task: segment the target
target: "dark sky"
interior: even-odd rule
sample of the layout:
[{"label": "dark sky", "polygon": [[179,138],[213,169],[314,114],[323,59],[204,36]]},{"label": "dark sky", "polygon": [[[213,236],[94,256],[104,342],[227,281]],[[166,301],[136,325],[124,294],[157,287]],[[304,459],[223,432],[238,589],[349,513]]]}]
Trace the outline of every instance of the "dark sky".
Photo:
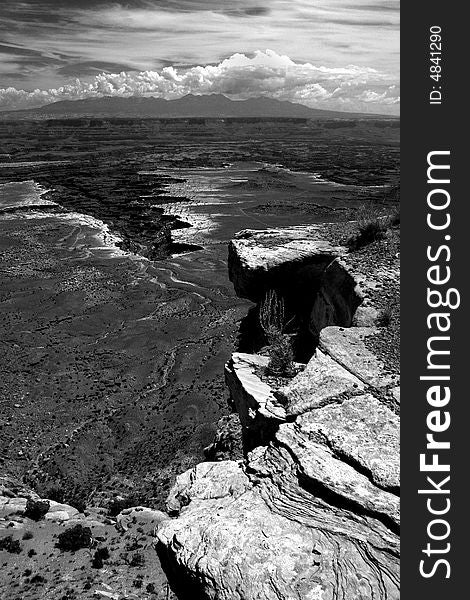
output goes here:
[{"label": "dark sky", "polygon": [[[0,87],[31,92],[35,90],[53,90],[42,94],[43,102],[60,97],[59,89],[66,84],[69,97],[107,93],[125,95],[144,92],[171,98],[189,92],[223,91],[236,95],[267,94],[313,105],[328,104],[333,107],[349,109],[367,103],[375,113],[381,104],[388,111],[397,112],[399,49],[399,4],[397,0],[238,0],[131,0],[110,2],[102,0],[0,0]],[[12,102],[37,103],[39,97],[0,90],[0,108],[11,107]],[[167,72],[162,83],[158,78],[165,67],[175,67],[176,78]],[[115,75],[122,72],[128,75],[117,79]]]}]

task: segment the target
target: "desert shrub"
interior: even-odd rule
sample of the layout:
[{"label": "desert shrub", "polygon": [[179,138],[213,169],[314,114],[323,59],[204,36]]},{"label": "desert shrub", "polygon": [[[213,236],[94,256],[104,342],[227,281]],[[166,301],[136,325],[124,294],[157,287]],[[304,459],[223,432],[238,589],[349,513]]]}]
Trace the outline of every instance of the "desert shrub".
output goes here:
[{"label": "desert shrub", "polygon": [[108,510],[108,514],[113,517],[117,516],[121,511],[132,507],[137,506],[142,503],[140,499],[136,496],[131,495],[124,498],[120,498],[122,497],[112,499],[108,504],[107,508]]},{"label": "desert shrub", "polygon": [[28,530],[26,531],[25,531],[22,537],[23,540],[29,540],[33,538],[34,536],[32,532]]},{"label": "desert shrub", "polygon": [[51,504],[46,500],[40,500],[28,499],[24,513],[24,516],[33,520],[36,521],[42,520],[49,510]]},{"label": "desert shrub", "polygon": [[46,497],[56,502],[60,503],[64,503],[65,501],[65,493],[63,488],[58,484],[52,484],[47,490],[45,494]]},{"label": "desert shrub", "polygon": [[400,225],[400,209],[401,208],[397,207],[390,216],[389,219],[390,226],[395,227],[399,225]]},{"label": "desert shrub", "polygon": [[274,290],[268,290],[261,304],[259,314],[259,319],[261,327],[267,339],[268,343],[280,336],[283,332],[286,326],[285,307],[283,298],[278,296],[277,292]]},{"label": "desert shrub", "polygon": [[294,359],[291,341],[289,335],[282,334],[271,341],[269,349],[269,361],[267,369],[269,374],[277,376],[290,377],[295,374],[293,358]]},{"label": "desert shrub", "polygon": [[354,218],[357,222],[357,232],[347,240],[348,250],[358,250],[376,241],[384,238],[387,230],[400,224],[400,212],[399,207],[388,214],[384,213],[384,209],[380,209],[369,203],[359,207],[354,214]]},{"label": "desert shrub", "polygon": [[59,482],[49,487],[46,492],[46,497],[60,503],[65,503],[75,508],[82,513],[86,510],[86,496],[84,491],[78,486],[72,487],[63,487]]},{"label": "desert shrub", "polygon": [[139,553],[135,552],[137,553],[134,553],[129,563],[131,567],[143,567],[145,564],[145,559],[143,555]]},{"label": "desert shrub", "polygon": [[269,360],[267,371],[271,374],[279,376],[290,376],[294,375],[293,352],[291,341],[289,336],[284,333],[289,323],[286,318],[284,301],[282,297],[279,297],[275,290],[269,290],[266,295],[260,306],[259,315],[259,322],[267,340],[269,346],[268,350]]},{"label": "desert shrub", "polygon": [[78,524],[70,528],[59,534],[58,538],[57,547],[62,550],[67,551],[75,551],[80,549],[89,547],[91,545],[92,537],[92,533],[90,528]]},{"label": "desert shrub", "polygon": [[351,237],[348,241],[348,248],[351,250],[358,250],[374,242],[384,238],[388,225],[387,220],[379,218],[374,218],[358,226],[358,233]]},{"label": "desert shrub", "polygon": [[391,324],[392,318],[392,311],[391,307],[385,307],[380,311],[376,320],[377,325],[381,327],[387,327]]},{"label": "desert shrub", "polygon": [[105,560],[109,559],[110,556],[109,551],[107,547],[101,547],[103,548],[98,548],[95,552],[92,561],[92,567],[98,569],[99,569],[103,568]]},{"label": "desert shrub", "polygon": [[12,554],[20,554],[22,550],[21,544],[20,544],[19,540],[14,540],[12,535],[8,536],[0,539],[0,549]]}]

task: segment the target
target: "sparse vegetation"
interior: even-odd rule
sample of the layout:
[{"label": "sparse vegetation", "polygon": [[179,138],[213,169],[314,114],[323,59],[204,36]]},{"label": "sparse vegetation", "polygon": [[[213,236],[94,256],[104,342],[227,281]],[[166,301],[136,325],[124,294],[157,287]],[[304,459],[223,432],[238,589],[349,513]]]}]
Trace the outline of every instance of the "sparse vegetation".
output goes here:
[{"label": "sparse vegetation", "polygon": [[99,569],[103,568],[105,560],[109,559],[110,556],[109,551],[107,547],[101,547],[103,548],[98,548],[95,552],[92,561],[92,567],[98,569]]},{"label": "sparse vegetation", "polygon": [[144,556],[140,553],[137,552],[133,554],[129,564],[132,567],[143,567],[145,564],[145,560]]},{"label": "sparse vegetation", "polygon": [[385,238],[387,230],[400,224],[400,213],[398,208],[394,210],[390,215],[370,204],[360,206],[355,215],[355,220],[357,220],[357,232],[347,240],[347,245],[350,251],[358,250],[374,242]]},{"label": "sparse vegetation", "polygon": [[111,500],[108,505],[108,512],[109,516],[114,517],[118,515],[121,511],[134,506],[137,506],[143,502],[136,496],[131,495],[124,498],[122,497],[118,497]]},{"label": "sparse vegetation", "polygon": [[51,504],[46,500],[38,500],[28,499],[27,501],[26,508],[24,512],[24,516],[33,520],[36,521],[42,520],[49,510]]},{"label": "sparse vegetation", "polygon": [[269,290],[260,306],[259,315],[259,319],[260,325],[266,337],[269,347],[269,361],[267,369],[268,373],[277,376],[292,377],[295,373],[293,351],[290,336],[284,333],[289,323],[286,319],[284,301],[282,297],[279,297],[275,290]]},{"label": "sparse vegetation", "polygon": [[75,508],[82,513],[86,510],[86,495],[84,490],[79,486],[68,486],[61,483],[55,483],[46,490],[45,495],[48,499],[61,503],[67,504]]},{"label": "sparse vegetation", "polygon": [[84,548],[90,547],[92,540],[92,533],[90,528],[78,524],[70,528],[59,534],[58,538],[57,547],[64,551],[75,551]]},{"label": "sparse vegetation", "polygon": [[293,353],[291,341],[289,336],[282,334],[270,345],[269,356],[269,363],[267,367],[269,374],[284,377],[292,377],[295,373],[293,357]]},{"label": "sparse vegetation", "polygon": [[381,327],[387,327],[391,324],[393,311],[392,313],[392,307],[385,307],[380,311],[378,316],[376,320],[377,325]]},{"label": "sparse vegetation", "polygon": [[14,540],[12,535],[10,535],[1,539],[0,540],[0,549],[12,554],[20,554],[22,550],[21,544],[20,544],[19,540]]}]

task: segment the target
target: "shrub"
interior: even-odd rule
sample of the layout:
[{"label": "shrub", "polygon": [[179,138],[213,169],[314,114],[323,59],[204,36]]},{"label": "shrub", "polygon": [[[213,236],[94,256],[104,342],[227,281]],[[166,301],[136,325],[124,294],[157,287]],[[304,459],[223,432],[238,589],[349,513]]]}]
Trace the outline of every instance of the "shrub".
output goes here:
[{"label": "shrub", "polygon": [[104,561],[108,559],[109,559],[110,556],[109,551],[107,547],[103,547],[97,549],[94,554],[92,562],[92,567],[97,569],[101,569],[104,565]]},{"label": "shrub", "polygon": [[392,318],[392,311],[391,307],[386,307],[380,311],[378,316],[376,320],[377,325],[381,327],[387,327],[391,324]]},{"label": "shrub", "polygon": [[70,505],[82,513],[86,510],[86,496],[83,490],[78,486],[71,488],[65,488],[59,482],[49,487],[45,495],[51,500],[61,503],[65,503]]},{"label": "shrub", "polygon": [[389,219],[390,225],[393,227],[400,225],[400,209],[398,206],[390,216]]},{"label": "shrub", "polygon": [[350,250],[358,250],[368,245],[373,242],[384,238],[388,224],[386,220],[378,217],[359,225],[359,229],[357,234],[351,237],[348,241],[348,246]]},{"label": "shrub", "polygon": [[259,315],[259,322],[269,344],[268,352],[269,356],[269,360],[267,371],[271,374],[279,376],[290,376],[294,375],[293,352],[291,341],[289,336],[284,333],[290,322],[286,322],[284,299],[280,298],[275,290],[269,290],[260,306]]},{"label": "shrub", "polygon": [[129,563],[131,567],[143,567],[145,564],[145,559],[143,555],[139,553],[135,552],[137,553],[134,553]]},{"label": "shrub", "polygon": [[266,294],[264,299],[261,304],[259,314],[260,325],[269,343],[283,333],[286,325],[284,300],[280,298],[275,290],[269,290]]},{"label": "shrub", "polygon": [[400,224],[400,211],[398,206],[391,214],[386,214],[371,203],[360,206],[357,210],[354,216],[358,224],[358,232],[347,241],[348,248],[351,250],[357,250],[362,248],[373,242],[384,238],[387,230]]},{"label": "shrub", "polygon": [[51,504],[46,500],[38,500],[28,499],[27,502],[25,511],[24,516],[36,521],[42,520],[49,510]]},{"label": "shrub", "polygon": [[92,539],[92,533],[90,528],[78,524],[70,528],[59,534],[58,538],[57,547],[62,550],[67,551],[75,551],[84,548],[90,547]]},{"label": "shrub", "polygon": [[1,539],[0,540],[0,550],[4,550],[9,553],[14,554],[20,554],[22,550],[21,544],[20,544],[19,540],[14,540],[12,535],[10,535]]},{"label": "shrub", "polygon": [[108,504],[108,514],[112,517],[117,516],[121,511],[132,507],[137,506],[141,503],[140,499],[136,496],[131,495],[124,498],[120,497],[112,499]]},{"label": "shrub", "polygon": [[289,377],[293,376],[295,373],[293,358],[294,359],[291,341],[289,335],[282,334],[273,340],[272,341],[269,350],[269,361],[267,369],[268,373],[276,376]]},{"label": "shrub", "polygon": [[60,503],[64,503],[65,501],[65,493],[62,487],[58,484],[52,484],[47,490],[45,494],[46,497],[56,502]]},{"label": "shrub", "polygon": [[33,538],[34,536],[32,532],[28,530],[26,531],[25,531],[22,537],[23,540],[29,540]]}]

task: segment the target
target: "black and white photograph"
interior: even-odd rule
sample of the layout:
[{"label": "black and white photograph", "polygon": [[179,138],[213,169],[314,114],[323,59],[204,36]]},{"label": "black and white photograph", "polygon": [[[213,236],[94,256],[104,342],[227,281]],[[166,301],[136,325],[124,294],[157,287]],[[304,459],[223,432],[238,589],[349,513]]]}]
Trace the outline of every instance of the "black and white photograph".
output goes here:
[{"label": "black and white photograph", "polygon": [[[108,0],[0,0],[0,600],[398,600],[400,596],[400,8],[398,0]],[[446,173],[446,154],[422,159],[436,179]],[[445,569],[431,556],[421,570],[445,577]],[[434,192],[435,223],[442,221],[443,191]],[[433,100],[439,102],[440,58],[434,65]],[[424,27],[425,42],[445,34]],[[431,453],[420,464],[437,464]]]}]

